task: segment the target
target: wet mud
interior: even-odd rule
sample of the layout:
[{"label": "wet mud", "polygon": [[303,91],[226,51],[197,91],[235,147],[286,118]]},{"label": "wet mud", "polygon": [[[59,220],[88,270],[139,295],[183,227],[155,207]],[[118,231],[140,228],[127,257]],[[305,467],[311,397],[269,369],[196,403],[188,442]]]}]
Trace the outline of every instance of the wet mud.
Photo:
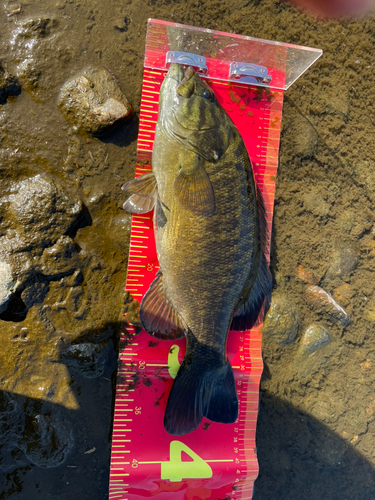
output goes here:
[{"label": "wet mud", "polygon": [[[288,4],[274,0],[187,0],[127,0],[123,2],[91,0],[25,1],[5,0],[0,7],[0,329],[2,344],[0,355],[0,499],[24,500],[87,498],[97,500],[107,499],[110,452],[110,440],[118,342],[123,313],[136,316],[124,293],[131,217],[121,209],[125,197],[120,185],[134,177],[146,26],[149,17],[324,49],[322,58],[286,92],[271,251],[271,265],[274,281],[274,299],[263,340],[264,373],[262,378],[257,440],[260,469],[254,500],[304,499],[372,500],[375,496],[375,397],[373,393],[375,357],[375,277],[374,70],[375,18],[323,21],[304,14]],[[91,126],[67,122],[57,106],[63,85],[95,71],[107,73],[133,107],[133,115],[125,117],[121,103],[109,95],[98,104],[94,95],[90,106],[100,105],[103,116],[110,119],[107,133],[96,137]]]}]

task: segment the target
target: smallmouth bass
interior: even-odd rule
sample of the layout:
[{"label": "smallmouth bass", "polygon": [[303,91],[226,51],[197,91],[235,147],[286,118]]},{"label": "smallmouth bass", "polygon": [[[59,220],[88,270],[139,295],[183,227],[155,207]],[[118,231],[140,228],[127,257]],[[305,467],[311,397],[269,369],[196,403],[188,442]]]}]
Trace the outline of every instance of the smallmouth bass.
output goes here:
[{"label": "smallmouth bass", "polygon": [[154,230],[160,269],[140,305],[140,319],[145,330],[156,338],[170,340],[187,337],[186,353],[170,393],[164,419],[165,430],[172,435],[186,434],[196,429],[204,417],[216,422],[234,423],[238,415],[238,404],[233,373],[226,354],[226,346],[229,329],[243,330],[257,324],[259,312],[268,308],[272,286],[272,281],[266,258],[266,221],[261,195],[255,183],[250,160],[240,134],[208,85],[189,66],[185,71],[180,64],[171,64],[160,90],[159,113],[152,157],[153,172],[126,183],[122,188],[132,194],[123,207],[132,213],[145,213],[154,208]]}]

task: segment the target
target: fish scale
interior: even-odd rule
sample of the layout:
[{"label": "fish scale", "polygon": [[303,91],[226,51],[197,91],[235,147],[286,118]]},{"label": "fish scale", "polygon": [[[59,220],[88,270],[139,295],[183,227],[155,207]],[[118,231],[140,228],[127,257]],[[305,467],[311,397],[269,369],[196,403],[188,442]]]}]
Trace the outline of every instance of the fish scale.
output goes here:
[{"label": "fish scale", "polygon": [[[174,376],[185,353],[185,340],[161,341],[154,339],[144,331],[136,335],[134,328],[129,325],[121,337],[114,420],[109,499],[134,500],[150,496],[162,499],[184,500],[228,498],[233,499],[252,499],[253,483],[259,473],[255,450],[255,432],[258,408],[260,378],[262,371],[261,341],[260,326],[244,332],[229,332],[226,355],[233,368],[239,405],[239,416],[235,424],[220,424],[204,419],[200,428],[190,434],[173,438],[163,428],[163,417]],[[253,165],[256,182],[263,195],[266,214],[268,237],[270,241],[283,100],[283,91],[272,91],[272,101],[265,95],[260,99],[258,89],[252,86],[208,80],[219,101],[241,133]],[[126,289],[140,302],[159,268],[154,240],[152,214],[133,215]],[[143,163],[136,166],[136,177],[151,171],[151,166],[144,162],[151,157],[158,113],[159,88],[167,72],[145,69],[141,105],[140,125],[137,152]],[[155,43],[163,42],[162,33],[152,32]]]}]

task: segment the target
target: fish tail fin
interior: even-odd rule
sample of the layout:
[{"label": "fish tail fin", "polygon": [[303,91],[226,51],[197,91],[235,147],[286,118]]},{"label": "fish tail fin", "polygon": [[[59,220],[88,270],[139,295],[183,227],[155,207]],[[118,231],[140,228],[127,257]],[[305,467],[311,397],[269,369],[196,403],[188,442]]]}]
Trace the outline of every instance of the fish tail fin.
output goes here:
[{"label": "fish tail fin", "polygon": [[220,360],[218,354],[209,347],[198,343],[189,331],[187,351],[176,377],[170,393],[164,419],[164,426],[168,433],[174,435],[183,435],[195,430],[200,424],[204,416],[215,422],[226,423],[232,423],[236,421],[238,416],[238,402],[232,368],[229,362]]}]

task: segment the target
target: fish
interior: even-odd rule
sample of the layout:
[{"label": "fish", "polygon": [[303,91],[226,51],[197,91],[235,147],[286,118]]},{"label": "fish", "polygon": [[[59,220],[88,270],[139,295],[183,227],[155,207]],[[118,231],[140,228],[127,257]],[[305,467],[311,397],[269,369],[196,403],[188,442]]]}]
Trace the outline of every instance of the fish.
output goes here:
[{"label": "fish", "polygon": [[159,110],[152,156],[152,173],[142,175],[126,183],[122,188],[131,195],[124,204],[124,208],[132,213],[145,213],[154,208],[154,233],[160,269],[141,302],[139,312],[140,320],[146,332],[159,339],[166,340],[186,339],[186,352],[170,392],[164,416],[164,427],[169,434],[179,436],[197,430],[204,417],[214,422],[233,423],[238,419],[238,403],[233,372],[226,353],[226,347],[229,329],[242,331],[259,323],[262,313],[268,309],[272,287],[272,278],[267,261],[267,228],[264,205],[260,191],[255,182],[251,162],[241,135],[209,86],[192,68],[172,63],[160,89]]}]

